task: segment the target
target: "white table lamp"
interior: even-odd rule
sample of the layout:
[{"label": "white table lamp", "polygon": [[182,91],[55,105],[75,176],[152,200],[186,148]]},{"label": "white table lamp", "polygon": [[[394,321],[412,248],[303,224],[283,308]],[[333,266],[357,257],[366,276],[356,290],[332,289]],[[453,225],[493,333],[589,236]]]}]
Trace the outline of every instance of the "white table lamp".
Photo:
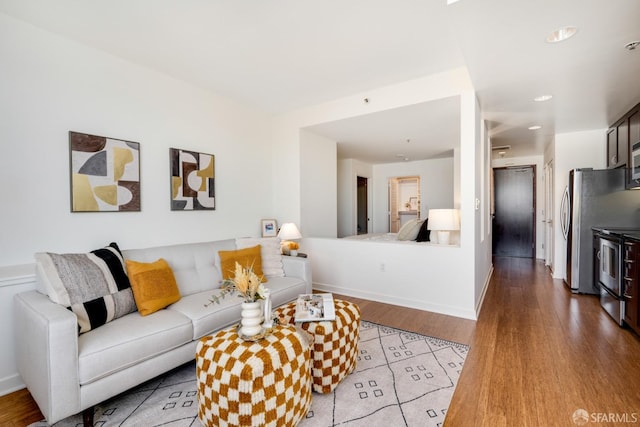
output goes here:
[{"label": "white table lamp", "polygon": [[281,239],[281,248],[283,253],[288,254],[295,256],[297,255],[297,250],[289,250],[288,242],[290,241],[302,238],[301,234],[295,223],[284,223],[281,227],[277,237]]},{"label": "white table lamp", "polygon": [[455,209],[429,209],[427,229],[437,232],[437,239],[439,244],[448,245],[450,241],[450,231],[460,230],[459,210]]}]

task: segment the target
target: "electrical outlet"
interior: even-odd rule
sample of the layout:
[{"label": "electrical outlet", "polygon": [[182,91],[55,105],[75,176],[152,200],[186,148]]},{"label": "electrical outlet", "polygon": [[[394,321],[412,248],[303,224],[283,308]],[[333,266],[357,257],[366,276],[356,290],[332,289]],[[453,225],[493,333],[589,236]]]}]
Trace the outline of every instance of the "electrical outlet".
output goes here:
[{"label": "electrical outlet", "polygon": [[380,272],[384,272],[386,271],[386,267],[385,263],[382,262],[379,264]]}]

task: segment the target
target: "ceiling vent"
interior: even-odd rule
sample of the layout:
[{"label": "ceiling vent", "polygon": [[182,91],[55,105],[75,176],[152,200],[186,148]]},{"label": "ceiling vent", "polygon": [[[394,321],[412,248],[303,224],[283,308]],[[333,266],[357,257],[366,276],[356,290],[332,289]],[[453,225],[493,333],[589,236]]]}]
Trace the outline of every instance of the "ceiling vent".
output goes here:
[{"label": "ceiling vent", "polygon": [[503,145],[501,146],[492,146],[492,150],[507,150],[511,149],[511,146],[509,145]]}]

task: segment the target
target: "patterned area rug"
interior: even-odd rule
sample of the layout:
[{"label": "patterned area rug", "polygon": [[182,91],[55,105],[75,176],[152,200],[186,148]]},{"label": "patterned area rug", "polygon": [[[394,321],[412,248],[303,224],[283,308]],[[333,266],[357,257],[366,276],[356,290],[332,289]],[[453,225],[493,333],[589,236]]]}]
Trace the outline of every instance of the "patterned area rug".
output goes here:
[{"label": "patterned area rug", "polygon": [[[450,402],[468,351],[468,346],[368,322],[362,320],[360,332],[359,357],[355,371],[345,379],[332,393],[324,395],[313,393],[313,403],[307,416],[298,427],[368,426],[442,426]],[[173,427],[202,426],[197,417],[197,389],[195,377],[195,362],[190,362],[108,401],[96,408],[95,426],[169,426]],[[82,416],[78,415],[56,423],[54,427],[69,427],[82,426]],[[48,426],[41,421],[29,427]]]}]

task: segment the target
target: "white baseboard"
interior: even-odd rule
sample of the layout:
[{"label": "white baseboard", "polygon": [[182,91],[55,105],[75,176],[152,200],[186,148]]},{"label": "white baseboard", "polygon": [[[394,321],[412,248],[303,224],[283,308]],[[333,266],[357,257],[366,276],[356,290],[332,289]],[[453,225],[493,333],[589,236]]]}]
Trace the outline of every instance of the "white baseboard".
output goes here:
[{"label": "white baseboard", "polygon": [[0,379],[0,396],[3,396],[18,390],[20,390],[26,387],[21,378],[19,374],[16,374]]},{"label": "white baseboard", "polygon": [[393,295],[375,293],[314,282],[313,289],[318,291],[327,292],[360,298],[404,307],[417,309],[472,320],[477,320],[475,310],[463,310],[453,307],[429,303],[429,302],[403,298]]},{"label": "white baseboard", "polygon": [[483,286],[482,292],[477,304],[476,305],[476,318],[479,318],[480,312],[481,311],[485,296],[489,286],[494,270],[494,268],[492,264]]},{"label": "white baseboard", "polygon": [[0,267],[0,346],[3,350],[0,354],[0,397],[26,387],[17,370],[14,355],[13,302],[13,296],[17,293],[35,289],[35,285],[34,264],[27,265]]}]

